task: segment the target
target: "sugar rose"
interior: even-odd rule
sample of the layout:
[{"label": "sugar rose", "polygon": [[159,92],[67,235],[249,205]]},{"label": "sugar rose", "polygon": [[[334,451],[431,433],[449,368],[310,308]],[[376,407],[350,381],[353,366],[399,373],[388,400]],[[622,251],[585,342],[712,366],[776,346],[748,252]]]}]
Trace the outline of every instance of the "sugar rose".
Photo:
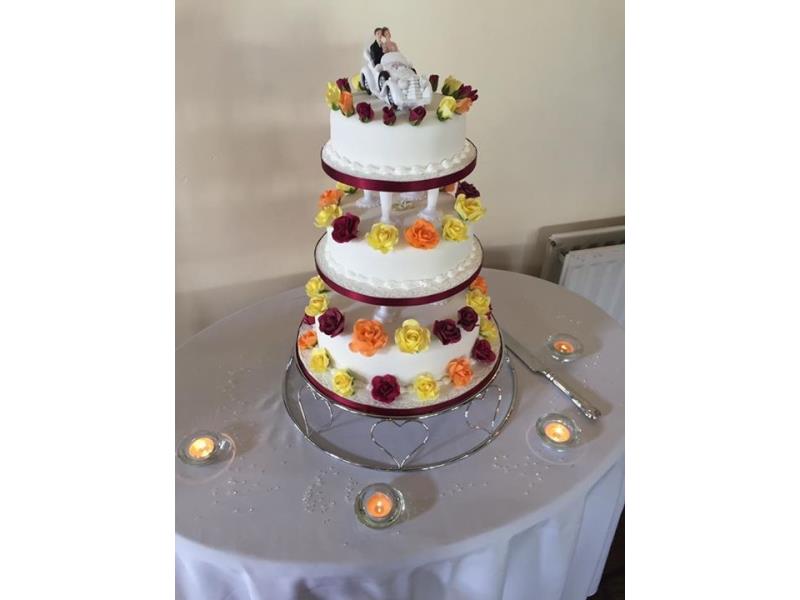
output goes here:
[{"label": "sugar rose", "polygon": [[461,340],[461,333],[459,328],[453,319],[445,319],[443,320],[436,320],[434,323],[433,332],[439,339],[443,345],[448,345],[452,343],[455,343]]},{"label": "sugar rose", "polygon": [[325,334],[331,337],[334,337],[338,335],[343,331],[345,322],[344,316],[339,309],[333,307],[328,309],[318,317],[320,331]]},{"label": "sugar rose", "polygon": [[373,377],[371,384],[371,394],[372,398],[380,402],[389,403],[393,402],[400,394],[400,389],[397,379],[392,375],[386,375]]},{"label": "sugar rose", "polygon": [[461,218],[467,221],[473,222],[477,221],[484,216],[485,210],[479,197],[469,198],[462,194],[457,195],[457,196],[454,208]]},{"label": "sugar rose", "polygon": [[347,213],[335,219],[332,223],[332,231],[331,236],[336,243],[345,243],[355,239],[358,235],[358,227],[360,223],[359,217],[351,213]]},{"label": "sugar rose", "polygon": [[332,111],[338,110],[341,91],[337,85],[333,82],[328,82],[325,97],[326,102]]},{"label": "sugar rose", "polygon": [[357,190],[357,188],[348,184],[340,182],[336,182],[335,187],[336,189],[341,191],[344,193],[349,195],[355,193]]},{"label": "sugar rose", "polygon": [[315,295],[309,299],[309,302],[305,309],[305,314],[314,317],[318,316],[327,310],[328,306],[328,301],[326,295]]},{"label": "sugar rose", "polygon": [[491,341],[496,341],[499,337],[496,325],[488,317],[482,316],[480,321],[479,330],[479,335],[484,338]]},{"label": "sugar rose", "polygon": [[484,294],[488,294],[488,286],[486,281],[484,277],[479,275],[473,281],[470,285],[468,289],[477,289],[484,293]]},{"label": "sugar rose", "polygon": [[412,126],[418,126],[426,116],[426,110],[424,106],[416,106],[409,111],[409,121]]},{"label": "sugar rose", "polygon": [[341,199],[343,195],[343,191],[336,189],[327,189],[320,194],[318,204],[318,208],[322,208],[326,206],[335,205],[340,204]]},{"label": "sugar rose", "polygon": [[449,214],[444,216],[442,223],[442,232],[445,240],[454,241],[463,241],[467,239],[467,226],[461,219]]},{"label": "sugar rose", "polygon": [[465,357],[460,357],[449,362],[446,369],[452,383],[456,387],[463,387],[467,385],[471,382],[473,375],[469,360]]},{"label": "sugar rose", "polygon": [[342,215],[342,210],[340,206],[336,205],[327,205],[320,209],[315,218],[314,223],[315,226],[323,229],[328,227],[332,222],[335,219]]},{"label": "sugar rose", "polygon": [[316,346],[318,341],[316,333],[313,330],[309,329],[299,336],[298,341],[298,347],[302,350],[306,350]]},{"label": "sugar rose", "polygon": [[459,182],[457,187],[456,196],[463,194],[468,198],[480,197],[480,193],[478,189],[473,185],[465,181]]},{"label": "sugar rose", "polygon": [[334,391],[341,396],[351,396],[354,391],[354,377],[346,370],[342,369],[333,371],[332,374],[331,380]]},{"label": "sugar rose", "polygon": [[456,91],[460,89],[463,83],[452,76],[448,76],[445,80],[442,87],[442,94],[446,96],[451,96],[456,93]]},{"label": "sugar rose", "polygon": [[340,95],[340,101],[339,103],[342,114],[346,117],[351,117],[355,112],[353,105],[353,101],[352,94],[348,91],[343,90]]},{"label": "sugar rose", "polygon": [[494,362],[496,359],[496,355],[492,349],[490,342],[485,339],[478,339],[475,343],[471,352],[471,356],[478,361],[483,362]]},{"label": "sugar rose", "polygon": [[457,324],[466,331],[471,332],[479,322],[479,316],[475,310],[469,306],[465,306],[458,310],[458,319]]},{"label": "sugar rose", "polygon": [[311,370],[317,373],[322,373],[326,371],[330,365],[330,358],[326,349],[317,347],[312,350],[309,359],[309,366]]},{"label": "sugar rose", "polygon": [[455,109],[454,109],[457,114],[464,114],[468,112],[473,102],[472,98],[466,97],[457,101]]},{"label": "sugar rose", "polygon": [[486,315],[490,312],[491,298],[480,290],[480,289],[469,289],[466,295],[466,304],[475,310],[480,315]]},{"label": "sugar rose", "polygon": [[352,337],[349,347],[351,351],[356,352],[368,357],[372,356],[387,344],[388,340],[388,336],[384,330],[382,325],[379,321],[363,319],[358,319],[354,326]]},{"label": "sugar rose", "polygon": [[305,292],[309,298],[325,293],[327,290],[323,281],[320,276],[314,276],[309,279],[305,285]]},{"label": "sugar rose", "polygon": [[408,319],[403,322],[400,328],[395,331],[395,342],[402,352],[409,353],[418,353],[427,350],[430,344],[431,334],[429,330],[419,324],[419,322],[413,319]]},{"label": "sugar rose", "polygon": [[437,399],[439,395],[439,385],[432,375],[427,372],[416,377],[413,384],[414,390],[419,400],[428,401]]},{"label": "sugar rose", "polygon": [[370,104],[366,102],[361,102],[356,105],[356,111],[358,114],[360,120],[365,123],[370,122],[374,116],[374,112]]},{"label": "sugar rose", "polygon": [[425,250],[435,248],[439,242],[439,235],[432,223],[424,219],[418,219],[409,227],[405,231],[404,235],[406,240],[412,247]]},{"label": "sugar rose", "polygon": [[366,241],[370,247],[385,254],[391,251],[397,243],[399,238],[399,234],[398,230],[394,225],[383,223],[374,223],[366,237]]},{"label": "sugar rose", "polygon": [[443,96],[436,110],[437,118],[441,121],[445,121],[451,118],[455,113],[457,105],[457,101],[451,96]]}]

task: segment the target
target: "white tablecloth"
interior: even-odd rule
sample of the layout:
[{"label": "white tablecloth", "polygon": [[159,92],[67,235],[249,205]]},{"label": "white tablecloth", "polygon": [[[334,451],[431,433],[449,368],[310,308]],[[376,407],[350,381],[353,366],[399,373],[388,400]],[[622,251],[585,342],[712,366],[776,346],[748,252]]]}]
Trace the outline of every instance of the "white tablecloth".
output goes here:
[{"label": "white tablecloth", "polygon": [[[485,269],[496,315],[505,329],[533,350],[540,349],[548,333],[567,332],[583,340],[587,356],[559,370],[601,408],[605,416],[595,425],[579,419],[586,441],[564,465],[545,462],[529,445],[537,417],[552,410],[578,415],[556,389],[515,361],[519,403],[507,427],[491,445],[461,462],[423,473],[387,473],[351,466],[326,455],[304,439],[285,413],[279,387],[305,301],[303,289],[290,290],[236,313],[191,338],[176,353],[176,441],[198,429],[225,430],[236,440],[237,457],[226,471],[205,482],[176,478],[176,582],[178,598],[223,600],[336,599],[518,599],[557,600],[581,599],[595,593],[624,500],[624,335],[617,323],[588,301],[550,283],[523,275]],[[391,482],[404,492],[409,502],[409,519],[387,530],[372,531],[357,523],[352,502],[362,486],[377,481]]]}]

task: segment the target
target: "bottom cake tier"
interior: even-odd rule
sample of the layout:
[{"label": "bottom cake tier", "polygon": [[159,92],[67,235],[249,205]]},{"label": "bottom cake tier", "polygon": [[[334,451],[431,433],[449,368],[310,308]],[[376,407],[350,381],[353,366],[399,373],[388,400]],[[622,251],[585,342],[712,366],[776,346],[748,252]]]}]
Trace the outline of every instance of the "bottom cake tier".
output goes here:
[{"label": "bottom cake tier", "polygon": [[391,308],[366,305],[330,292],[325,294],[325,310],[313,317],[307,315],[299,327],[297,350],[298,366],[309,383],[326,398],[347,408],[365,413],[386,416],[415,416],[437,412],[465,401],[482,391],[496,375],[502,358],[502,340],[490,308],[490,299],[485,293],[485,283],[479,278],[476,285],[484,289],[474,288],[435,304]]}]

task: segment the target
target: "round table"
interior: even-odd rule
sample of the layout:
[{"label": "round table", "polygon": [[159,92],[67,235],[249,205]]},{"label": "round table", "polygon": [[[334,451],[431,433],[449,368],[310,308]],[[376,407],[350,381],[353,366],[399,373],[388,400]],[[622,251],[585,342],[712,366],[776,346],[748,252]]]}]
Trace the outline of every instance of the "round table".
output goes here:
[{"label": "round table", "polygon": [[[583,599],[596,590],[624,500],[624,330],[605,313],[585,299],[551,283],[525,275],[484,268],[495,313],[503,327],[585,395],[604,415],[596,424],[584,420],[556,388],[512,358],[517,378],[517,405],[506,428],[490,445],[462,461],[427,472],[396,473],[375,471],[346,464],[320,451],[305,439],[285,413],[280,386],[306,300],[302,287],[276,295],[227,317],[189,339],[176,352],[176,445],[186,435],[202,429],[226,432],[236,443],[236,456],[224,469],[207,467],[214,477],[186,477],[176,465],[176,583],[178,597],[194,599],[473,599]],[[388,530],[371,530],[357,522],[352,505],[361,487],[380,480],[396,485],[407,498],[408,517]],[[572,415],[583,430],[583,443],[563,461],[548,461],[540,451],[535,432],[536,419],[550,411]],[[584,343],[584,356],[567,365],[557,365],[544,350],[544,339],[555,332],[572,334]]]}]

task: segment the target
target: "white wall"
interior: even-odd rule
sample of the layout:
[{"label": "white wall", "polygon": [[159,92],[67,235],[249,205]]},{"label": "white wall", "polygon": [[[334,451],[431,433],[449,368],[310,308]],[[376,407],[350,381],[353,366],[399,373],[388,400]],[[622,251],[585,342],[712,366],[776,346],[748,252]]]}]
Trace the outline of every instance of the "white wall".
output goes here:
[{"label": "white wall", "polygon": [[451,74],[479,88],[480,98],[468,116],[468,134],[479,148],[479,165],[469,180],[479,188],[489,213],[479,225],[479,236],[487,249],[488,265],[538,274],[543,226],[621,216],[624,211],[624,2],[619,0],[452,1],[415,2],[263,0],[176,0],[176,175],[177,337],[179,341],[216,320],[263,297],[301,283],[313,268],[312,249],[319,232],[312,225],[318,194],[332,183],[319,168],[319,149],[327,138],[328,110],[323,101],[325,82],[360,70],[361,52],[375,25],[389,25],[400,48],[425,73]]}]

